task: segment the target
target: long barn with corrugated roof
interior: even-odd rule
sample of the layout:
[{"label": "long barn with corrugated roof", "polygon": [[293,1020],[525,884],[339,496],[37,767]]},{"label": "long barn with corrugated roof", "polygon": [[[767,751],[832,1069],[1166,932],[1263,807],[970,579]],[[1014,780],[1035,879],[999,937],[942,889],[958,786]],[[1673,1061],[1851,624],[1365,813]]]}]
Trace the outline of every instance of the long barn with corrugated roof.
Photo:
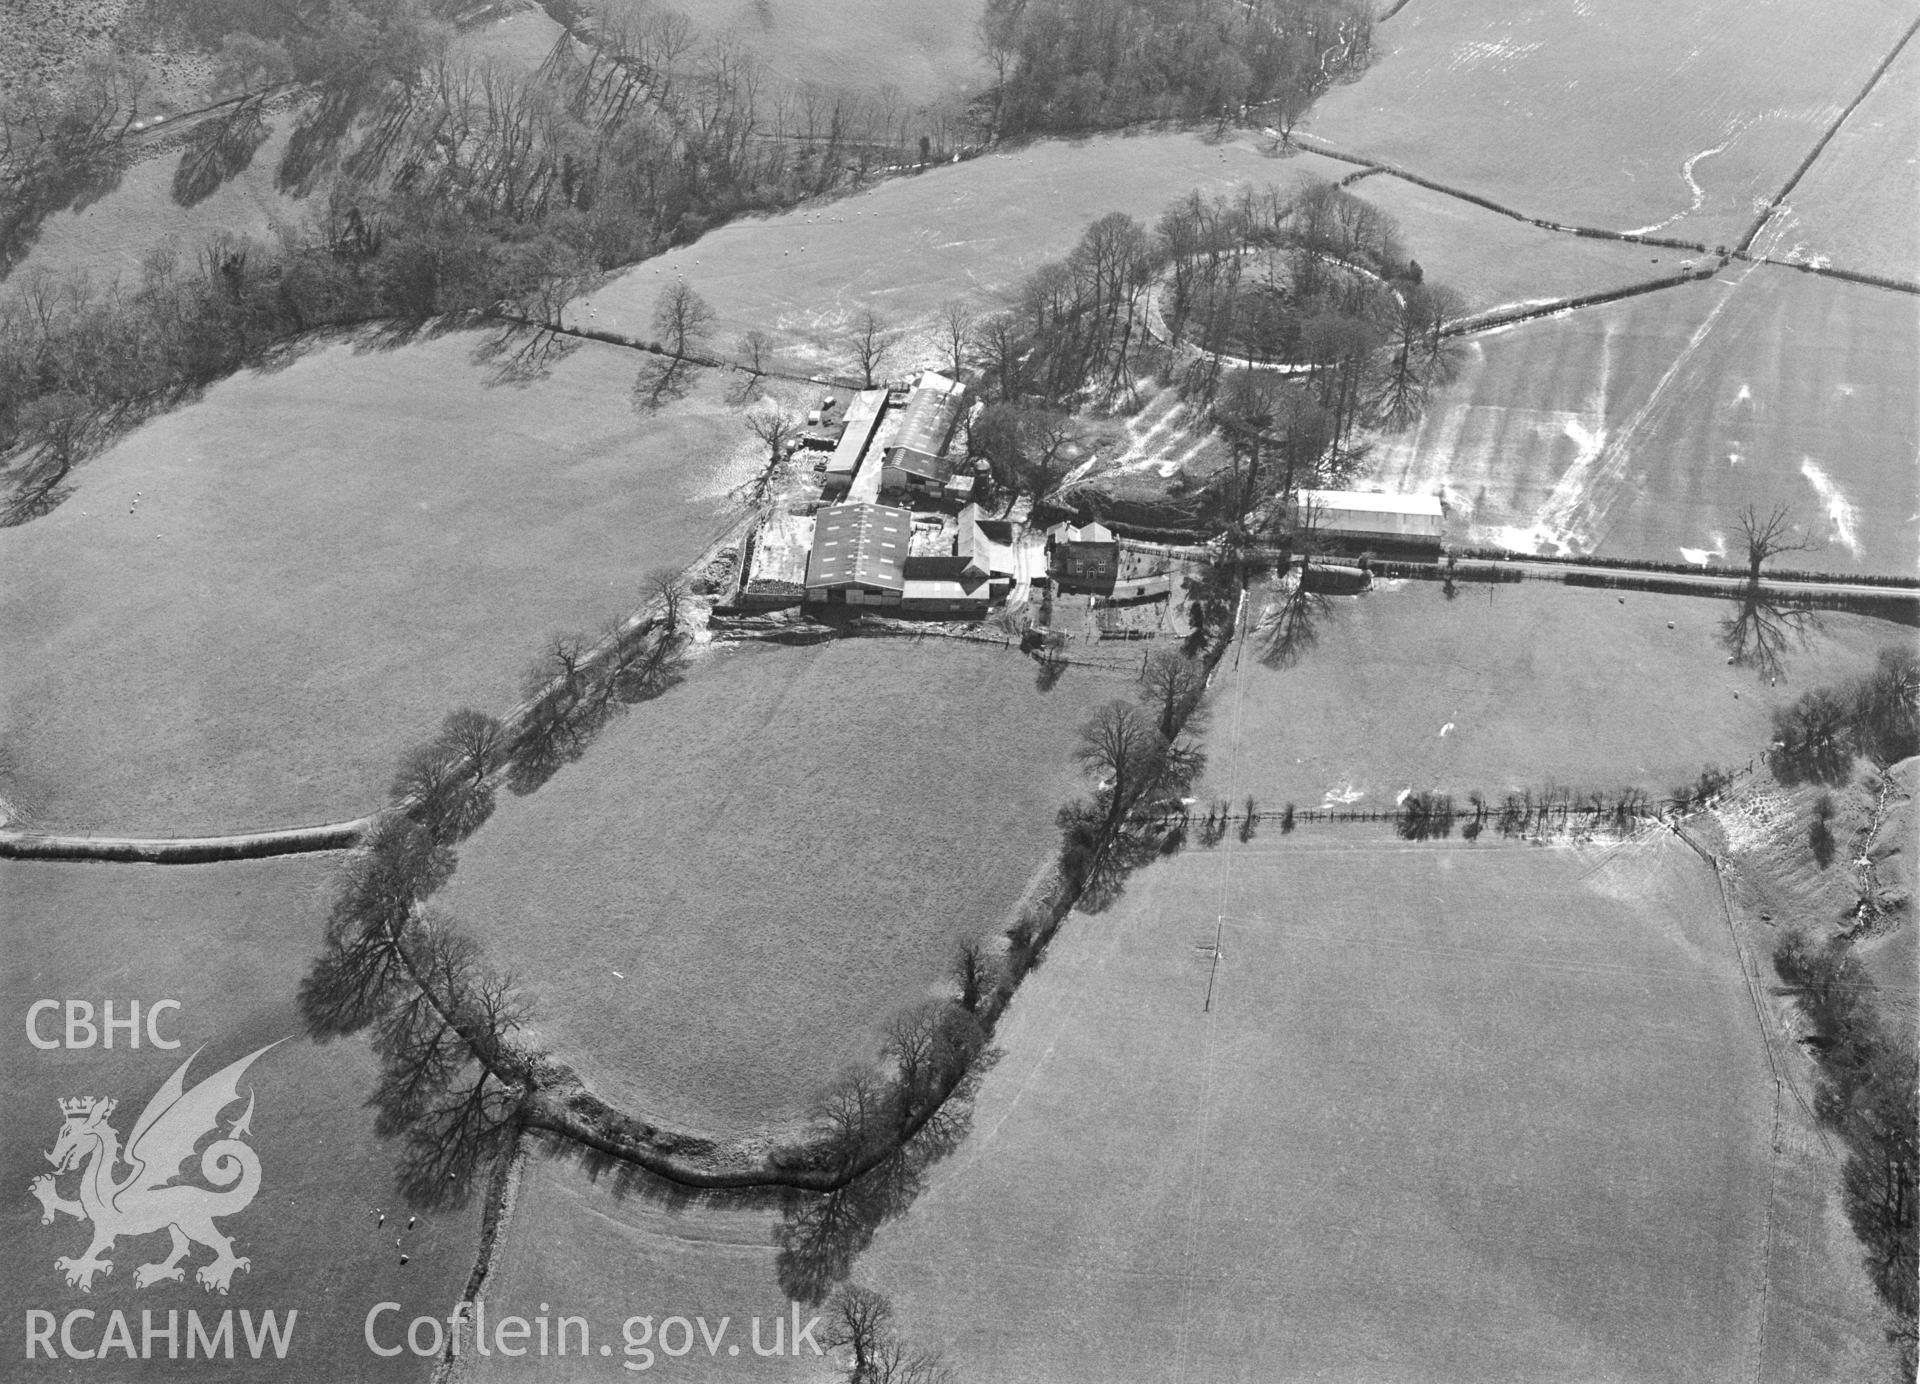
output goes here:
[{"label": "long barn with corrugated roof", "polygon": [[807,601],[853,604],[898,605],[903,595],[912,519],[909,511],[879,504],[853,503],[828,506],[816,515],[814,537],[806,568],[805,589]]},{"label": "long barn with corrugated roof", "polygon": [[886,453],[880,488],[885,497],[901,496],[928,501],[940,500],[954,468],[946,453],[965,406],[965,386],[929,370],[921,375],[905,407]]}]

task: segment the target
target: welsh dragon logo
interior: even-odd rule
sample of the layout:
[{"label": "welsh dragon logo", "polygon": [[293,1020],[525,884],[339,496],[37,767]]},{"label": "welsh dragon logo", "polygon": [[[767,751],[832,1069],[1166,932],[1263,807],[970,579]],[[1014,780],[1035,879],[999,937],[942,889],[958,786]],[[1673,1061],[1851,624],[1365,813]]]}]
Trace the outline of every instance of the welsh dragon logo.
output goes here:
[{"label": "welsh dragon logo", "polygon": [[[204,1136],[219,1133],[219,1116],[240,1098],[237,1084],[248,1067],[275,1044],[269,1044],[186,1090],[184,1076],[198,1052],[183,1062],[145,1105],[122,1152],[119,1134],[108,1121],[118,1102],[102,1097],[78,1097],[60,1101],[63,1122],[52,1150],[45,1155],[56,1171],[33,1178],[28,1189],[43,1205],[42,1224],[52,1224],[59,1212],[93,1223],[93,1240],[81,1257],[54,1260],[69,1285],[90,1293],[94,1276],[111,1274],[114,1262],[102,1257],[120,1236],[138,1237],[166,1230],[172,1239],[167,1258],[138,1266],[133,1275],[136,1288],[185,1278],[181,1263],[197,1243],[212,1250],[216,1258],[196,1270],[195,1278],[206,1290],[227,1294],[235,1271],[250,1268],[250,1260],[233,1254],[233,1241],[216,1227],[215,1220],[239,1213],[253,1201],[261,1182],[259,1157],[246,1142],[255,1105],[250,1087],[245,1111],[199,1154],[200,1173],[216,1190],[175,1181]],[[60,1196],[57,1179],[78,1169],[78,1200]],[[123,1163],[131,1171],[115,1176]]]}]

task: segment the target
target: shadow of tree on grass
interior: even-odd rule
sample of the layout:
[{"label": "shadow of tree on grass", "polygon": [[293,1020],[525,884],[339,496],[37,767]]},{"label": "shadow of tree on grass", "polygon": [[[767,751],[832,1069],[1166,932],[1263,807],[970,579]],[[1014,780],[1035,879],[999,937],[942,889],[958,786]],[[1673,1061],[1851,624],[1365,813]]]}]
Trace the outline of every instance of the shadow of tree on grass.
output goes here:
[{"label": "shadow of tree on grass", "polygon": [[191,132],[172,181],[171,195],[176,203],[189,208],[203,201],[250,166],[257,151],[267,141],[269,130],[260,100],[243,102],[226,115],[205,120]]},{"label": "shadow of tree on grass", "polygon": [[1818,616],[1810,609],[1783,605],[1768,599],[1759,589],[1750,587],[1741,594],[1739,611],[1720,622],[1720,641],[1733,665],[1751,669],[1765,681],[1773,682],[1785,672],[1787,653],[1804,646],[1809,636],[1818,629]]}]

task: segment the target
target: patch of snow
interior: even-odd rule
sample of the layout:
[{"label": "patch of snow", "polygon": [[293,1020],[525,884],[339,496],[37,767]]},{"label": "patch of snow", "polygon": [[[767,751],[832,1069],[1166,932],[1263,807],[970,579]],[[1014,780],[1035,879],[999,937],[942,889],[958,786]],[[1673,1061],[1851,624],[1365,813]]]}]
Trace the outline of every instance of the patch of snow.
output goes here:
[{"label": "patch of snow", "polygon": [[1447,66],[1448,71],[1472,71],[1485,65],[1500,73],[1509,72],[1516,63],[1543,47],[1541,42],[1519,43],[1509,39],[1495,41],[1469,41],[1457,47]]},{"label": "patch of snow", "polygon": [[1710,532],[1711,547],[1697,548],[1682,546],[1678,549],[1685,561],[1698,565],[1705,566],[1717,561],[1723,561],[1726,557],[1725,534],[1719,531]]},{"label": "patch of snow", "polygon": [[[1682,175],[1691,195],[1691,204],[1686,210],[1676,213],[1665,220],[1648,226],[1624,232],[1629,235],[1644,235],[1657,232],[1699,210],[1704,202],[1706,193],[1694,176],[1694,169],[1701,161],[1724,151],[1732,141],[1732,136],[1717,146],[1697,152],[1685,161],[1682,168]],[[1689,59],[1698,53],[1697,48]]]},{"label": "patch of snow", "polygon": [[1856,507],[1816,462],[1811,457],[1803,457],[1801,472],[1822,502],[1835,538],[1857,558],[1862,550],[1857,536],[1858,511]]},{"label": "patch of snow", "polygon": [[1707,535],[1710,547],[1682,547],[1679,557],[1698,566],[1708,566],[1713,562],[1726,562],[1726,535],[1718,530],[1714,530]]},{"label": "patch of snow", "polygon": [[1783,822],[1791,829],[1794,815],[1791,804],[1785,797],[1775,794],[1758,794],[1714,809],[1713,815],[1720,826],[1729,846],[1736,852],[1745,852],[1763,844],[1778,830]]},{"label": "patch of snow", "polygon": [[1327,790],[1323,797],[1323,805],[1349,805],[1365,796],[1364,791],[1353,788],[1350,783],[1343,783],[1339,788]]}]

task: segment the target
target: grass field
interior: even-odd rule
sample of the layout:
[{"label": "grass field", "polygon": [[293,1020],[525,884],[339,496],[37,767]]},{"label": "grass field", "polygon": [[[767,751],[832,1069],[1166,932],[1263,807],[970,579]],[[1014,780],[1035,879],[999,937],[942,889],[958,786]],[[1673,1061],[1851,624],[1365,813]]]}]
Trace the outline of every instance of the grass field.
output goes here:
[{"label": "grass field", "polygon": [[[1464,585],[1450,602],[1436,583],[1405,581],[1356,597],[1334,597],[1300,662],[1279,671],[1259,665],[1264,644],[1257,632],[1245,647],[1245,682],[1215,680],[1208,744],[1237,733],[1250,750],[1237,761],[1218,756],[1202,793],[1254,795],[1268,812],[1291,800],[1302,808],[1350,800],[1359,810],[1386,808],[1406,789],[1488,794],[1547,785],[1608,791],[1634,785],[1659,795],[1696,777],[1706,762],[1743,767],[1771,742],[1771,708],[1870,666],[1878,648],[1911,638],[1900,626],[1859,616],[1830,613],[1803,649],[1788,654],[1784,679],[1771,688],[1750,671],[1728,666],[1718,630],[1732,603],[1698,598],[1563,587],[1556,584]],[[1264,593],[1249,603],[1254,617],[1276,598]]]},{"label": "grass field", "polygon": [[[1007,1055],[984,1084],[971,1137],[905,1219],[884,1229],[860,1272],[889,1291],[916,1332],[948,1342],[966,1377],[1045,1381],[1346,1379],[1374,1381],[1747,1380],[1758,1312],[1772,1087],[1709,874],[1680,843],[1656,836],[1622,850],[1404,845],[1368,829],[1322,828],[1181,857],[1137,875],[1112,914],[1072,920],[1000,1033]],[[1224,951],[1206,1008],[1217,916]]]},{"label": "grass field", "polygon": [[[299,1313],[285,1361],[238,1360],[118,1367],[117,1378],[184,1370],[206,1379],[426,1379],[420,1360],[373,1358],[362,1343],[361,1324],[370,1305],[389,1298],[431,1304],[443,1317],[467,1280],[477,1246],[478,1209],[423,1215],[411,1230],[391,1191],[391,1153],[374,1136],[366,1100],[375,1064],[358,1040],[318,1048],[304,1037],[293,996],[318,942],[331,858],[226,865],[163,867],[0,862],[8,928],[0,962],[12,1032],[1,1088],[9,1133],[0,1156],[0,1240],[8,1250],[0,1270],[0,1312],[12,1326],[1,1372],[11,1378],[84,1379],[115,1371],[98,1360],[23,1363],[22,1333],[29,1308],[64,1314],[85,1306],[100,1315],[77,1325],[76,1345],[97,1344],[111,1311],[128,1312],[138,1352],[142,1309],[183,1313],[195,1309],[210,1327],[224,1309]],[[59,1100],[85,1095],[113,1097],[119,1104],[109,1121],[126,1139],[146,1102],[183,1060],[197,1052],[188,1085],[257,1049],[286,1038],[251,1067],[240,1088],[255,1098],[251,1140],[261,1164],[260,1190],[249,1207],[218,1223],[251,1262],[224,1297],[204,1291],[191,1274],[213,1254],[196,1246],[184,1282],[135,1288],[135,1267],[166,1255],[165,1236],[124,1237],[111,1254],[114,1268],[85,1295],[54,1269],[55,1257],[81,1255],[89,1227],[64,1215],[46,1227],[27,1188],[60,1128]],[[159,1034],[182,1045],[175,1051],[130,1048],[122,1031],[113,1050],[39,1050],[29,1045],[20,1022],[32,1002],[44,998],[113,1001],[118,1015],[171,998],[182,1007],[161,1019]],[[60,1037],[58,1014],[40,1019],[42,1037]]]},{"label": "grass field", "polygon": [[726,350],[745,331],[758,328],[773,334],[787,362],[816,370],[850,370],[850,326],[869,306],[911,334],[888,368],[937,360],[936,344],[928,334],[941,302],[960,297],[984,309],[998,308],[1034,268],[1066,254],[1096,218],[1117,209],[1152,223],[1169,202],[1196,187],[1211,195],[1248,184],[1290,186],[1303,175],[1337,179],[1353,167],[1305,153],[1279,159],[1262,152],[1268,141],[1246,135],[1217,143],[1193,134],[1145,134],[1041,142],[878,184],[861,193],[765,218],[739,221],[623,273],[573,305],[570,320],[651,338],[653,302],[665,284],[684,277],[718,312],[715,339]]},{"label": "grass field", "polygon": [[101,287],[117,277],[130,287],[139,284],[142,259],[164,239],[173,238],[182,257],[190,260],[207,237],[223,231],[263,241],[270,239],[277,224],[298,225],[309,214],[310,204],[281,192],[275,185],[275,171],[285,153],[296,114],[290,110],[268,116],[270,133],[247,167],[193,206],[183,206],[174,196],[175,177],[187,151],[168,152],[139,160],[121,171],[113,187],[85,205],[50,215],[40,226],[31,251],[9,277],[15,283],[38,267],[60,275],[82,272]]},{"label": "grass field", "polygon": [[0,533],[0,640],[35,655],[0,662],[0,796],[42,826],[160,835],[357,817],[379,801],[398,754],[462,703],[502,712],[517,701],[519,676],[548,632],[586,628],[636,607],[648,568],[691,561],[720,530],[729,465],[748,435],[714,378],[657,414],[637,417],[629,402],[635,356],[590,344],[554,364],[551,378],[522,387],[496,383],[497,363],[474,359],[490,335],[463,332],[388,351],[318,343],[286,368],[249,372],[210,389],[202,401],[152,422],[76,473],[79,490],[51,515]]},{"label": "grass field", "polygon": [[1713,280],[1531,322],[1472,339],[1462,377],[1434,397],[1423,420],[1409,433],[1383,439],[1372,475],[1393,489],[1443,490],[1456,510],[1468,516],[1472,541],[1532,550],[1671,560],[1727,554],[1736,515],[1747,504],[1787,503],[1820,547],[1794,556],[1793,565],[1842,572],[1912,575],[1920,565],[1914,460],[1920,449],[1920,399],[1913,387],[1911,363],[1920,349],[1920,307],[1910,295],[1822,279],[1769,265],[1736,265]]},{"label": "grass field", "polygon": [[1056,845],[1055,810],[1083,786],[1069,753],[1090,706],[1132,692],[1128,679],[1076,668],[1051,694],[1035,690],[1032,664],[1014,654],[978,646],[874,641],[795,648],[751,647],[719,654],[683,687],[636,710],[534,796],[506,804],[469,844],[445,903],[471,925],[494,959],[518,972],[539,1004],[539,1036],[608,1100],[648,1116],[730,1134],[802,1114],[814,1093],[843,1063],[871,1060],[880,1020],[942,978],[959,937],[995,928]]},{"label": "grass field", "polygon": [[[589,1358],[610,1345],[613,1359],[516,1361],[467,1355],[452,1377],[460,1384],[508,1384],[537,1370],[541,1378],[567,1382],[631,1377],[620,1365],[646,1366],[641,1376],[710,1382],[778,1384],[814,1384],[839,1377],[802,1345],[800,1357],[762,1358],[753,1355],[752,1317],[762,1318],[761,1348],[771,1348],[775,1318],[785,1316],[780,1339],[791,1346],[792,1309],[777,1283],[773,1238],[778,1216],[771,1211],[722,1209],[704,1206],[675,1210],[644,1198],[620,1198],[567,1159],[536,1156],[528,1162],[509,1233],[503,1238],[485,1289],[490,1321],[513,1312],[532,1320],[544,1302],[554,1315],[581,1315],[589,1324]],[[692,1350],[681,1359],[662,1355],[657,1340],[629,1357],[622,1326],[631,1317],[650,1317],[655,1330],[674,1315],[705,1318],[710,1332],[729,1322],[711,1354],[696,1333]],[[569,1351],[577,1346],[577,1328],[569,1328]],[[815,1309],[800,1310],[803,1324]]]},{"label": "grass field", "polygon": [[1426,278],[1459,290],[1472,311],[1544,301],[1618,288],[1674,272],[1685,258],[1677,252],[1550,232],[1390,176],[1373,175],[1352,185],[1350,191],[1396,218]]},{"label": "grass field", "polygon": [[1920,282],[1920,165],[1920,103],[1913,95],[1920,87],[1920,40],[1908,44],[1863,103],[1851,115],[1791,195],[1786,206],[1788,243],[1805,257],[1822,257],[1841,267]]},{"label": "grass field", "polygon": [[1771,198],[1911,21],[1911,8],[1897,0],[1873,0],[1839,9],[1719,0],[1678,8],[1651,0],[1516,7],[1487,0],[1455,0],[1410,5],[1379,32],[1383,53],[1360,82],[1334,89],[1318,101],[1304,125],[1338,147],[1385,160],[1540,217],[1619,230],[1651,230],[1712,245],[1735,243],[1756,215],[1754,200]]}]

